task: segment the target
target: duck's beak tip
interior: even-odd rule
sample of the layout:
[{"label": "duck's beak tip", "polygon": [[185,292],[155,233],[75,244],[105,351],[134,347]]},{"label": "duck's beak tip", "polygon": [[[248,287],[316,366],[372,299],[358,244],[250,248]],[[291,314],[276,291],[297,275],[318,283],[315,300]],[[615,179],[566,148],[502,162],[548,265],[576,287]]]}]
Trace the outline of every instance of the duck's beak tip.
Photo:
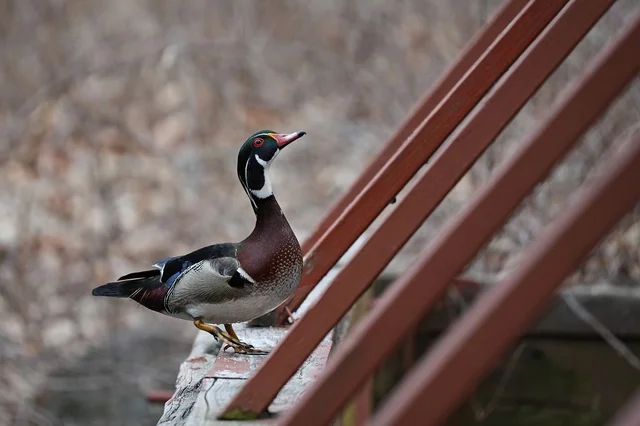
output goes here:
[{"label": "duck's beak tip", "polygon": [[279,148],[282,148],[294,141],[300,138],[306,134],[306,132],[302,130],[287,134],[274,134],[273,136],[276,141]]}]

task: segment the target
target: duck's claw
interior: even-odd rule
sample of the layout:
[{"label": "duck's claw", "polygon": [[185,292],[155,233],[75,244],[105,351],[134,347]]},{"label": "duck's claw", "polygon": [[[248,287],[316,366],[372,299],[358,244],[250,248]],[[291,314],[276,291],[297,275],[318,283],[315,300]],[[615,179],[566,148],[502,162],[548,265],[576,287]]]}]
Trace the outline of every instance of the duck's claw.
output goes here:
[{"label": "duck's claw", "polygon": [[244,354],[261,355],[268,354],[268,352],[260,349],[256,349],[254,346],[243,342],[238,339],[234,339],[231,335],[220,330],[221,334],[220,338],[225,344],[223,351],[229,348],[233,348],[235,353]]},{"label": "duck's claw", "polygon": [[260,349],[256,349],[251,345],[241,342],[234,342],[232,343],[226,343],[222,350],[225,351],[229,348],[233,348],[235,353],[243,354],[258,355],[264,355],[268,354],[268,352]]},{"label": "duck's claw", "polygon": [[201,319],[197,319],[193,322],[196,327],[213,335],[215,339],[224,343],[223,352],[228,348],[233,348],[235,353],[243,354],[260,355],[268,354],[268,352],[263,350],[257,349],[253,346],[243,342],[238,339],[233,337],[228,333],[213,325],[204,323]]}]

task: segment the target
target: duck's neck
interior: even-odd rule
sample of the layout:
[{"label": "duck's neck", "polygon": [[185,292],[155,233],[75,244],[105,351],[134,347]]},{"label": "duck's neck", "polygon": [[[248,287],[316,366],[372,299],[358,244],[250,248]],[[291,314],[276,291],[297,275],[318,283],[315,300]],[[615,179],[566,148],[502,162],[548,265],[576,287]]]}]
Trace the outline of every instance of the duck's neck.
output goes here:
[{"label": "duck's neck", "polygon": [[269,226],[275,222],[286,221],[283,213],[274,195],[271,195],[265,199],[255,198],[255,206],[254,210],[256,218],[256,228],[260,227]]},{"label": "duck's neck", "polygon": [[254,208],[256,219],[254,230],[248,238],[250,239],[268,236],[274,236],[291,233],[293,232],[280,207],[274,195],[270,195],[268,198],[262,198],[252,197],[252,204]]},{"label": "duck's neck", "polygon": [[246,192],[249,198],[256,217],[256,223],[253,231],[247,239],[264,238],[274,238],[281,235],[287,235],[293,233],[273,193],[270,179],[268,173],[268,164],[261,164],[247,163],[245,170],[246,186],[244,183]]}]

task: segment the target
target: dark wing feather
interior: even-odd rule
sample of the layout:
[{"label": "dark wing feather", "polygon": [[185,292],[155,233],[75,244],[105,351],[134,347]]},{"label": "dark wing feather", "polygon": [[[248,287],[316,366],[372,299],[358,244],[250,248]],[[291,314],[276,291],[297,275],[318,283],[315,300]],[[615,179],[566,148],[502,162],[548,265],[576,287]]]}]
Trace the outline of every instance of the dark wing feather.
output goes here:
[{"label": "dark wing feather", "polygon": [[160,271],[156,270],[150,270],[146,271],[142,271],[129,274],[122,277],[117,281],[104,284],[92,290],[92,295],[96,296],[117,297],[130,297],[141,289],[146,290],[154,290],[164,286],[159,279]]},{"label": "dark wing feather", "polygon": [[147,270],[145,271],[140,271],[127,274],[119,278],[118,277],[118,281],[129,280],[129,279],[140,278],[146,278],[153,277],[158,275],[158,270]]},{"label": "dark wing feather", "polygon": [[[154,264],[155,269],[130,273],[120,277],[118,281],[107,283],[92,290],[92,294],[96,296],[119,297],[130,297],[147,307],[154,310],[161,310],[164,305],[164,297],[180,275],[188,269],[206,260],[220,258],[219,266],[221,275],[233,275],[238,267],[230,267],[237,264],[236,258],[237,244],[224,243],[205,247],[182,256],[162,259]],[[232,258],[226,263],[222,258]],[[245,285],[238,281],[237,286]]]}]

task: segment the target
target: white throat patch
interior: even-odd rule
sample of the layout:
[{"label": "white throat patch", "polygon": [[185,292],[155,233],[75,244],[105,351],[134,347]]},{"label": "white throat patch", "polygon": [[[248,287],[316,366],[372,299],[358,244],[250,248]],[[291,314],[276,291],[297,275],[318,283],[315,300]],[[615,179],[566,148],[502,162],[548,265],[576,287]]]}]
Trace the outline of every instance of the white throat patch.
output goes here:
[{"label": "white throat patch", "polygon": [[[268,174],[270,163],[263,160],[255,153],[255,158],[258,163],[263,167],[263,172],[264,184],[262,188],[258,190],[250,189],[251,193],[256,197],[260,199],[265,199],[273,195],[272,186]],[[245,166],[245,180],[248,181],[247,170]],[[272,158],[272,160],[277,156],[278,152],[276,152]]]}]

